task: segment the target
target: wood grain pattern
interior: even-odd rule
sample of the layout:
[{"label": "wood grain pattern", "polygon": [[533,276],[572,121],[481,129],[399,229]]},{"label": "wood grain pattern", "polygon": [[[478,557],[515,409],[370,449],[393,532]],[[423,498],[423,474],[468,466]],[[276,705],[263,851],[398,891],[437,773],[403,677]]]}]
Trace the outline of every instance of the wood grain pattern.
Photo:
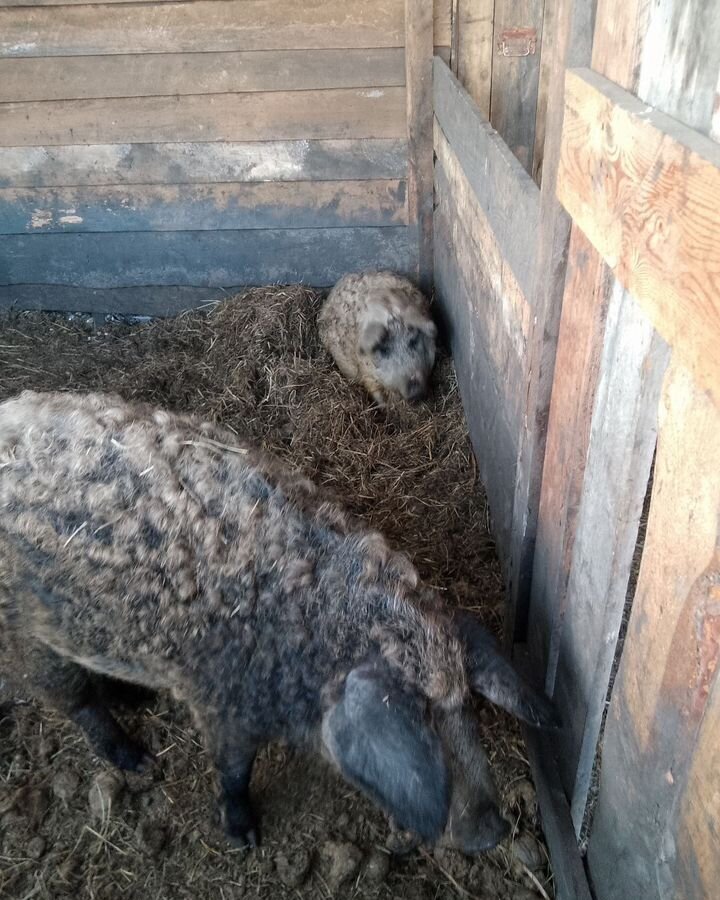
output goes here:
[{"label": "wood grain pattern", "polygon": [[434,103],[437,120],[458,159],[488,219],[505,258],[525,295],[530,293],[536,239],[539,226],[539,190],[506,146],[504,142],[482,115],[466,91],[444,63],[436,59],[434,66]]},{"label": "wood grain pattern", "polygon": [[433,42],[435,46],[450,47],[451,43],[451,12],[452,0],[433,0]]},{"label": "wood grain pattern", "polygon": [[635,296],[657,329],[690,368],[701,385],[718,397],[720,393],[720,355],[717,350],[720,333],[720,248],[716,237],[720,229],[720,147],[709,139],[652,109],[588,69],[569,71],[566,80],[566,111],[557,196],[625,287]]},{"label": "wood grain pattern", "polygon": [[[557,0],[551,44],[551,69],[548,85],[548,98],[539,219],[532,284],[532,292],[527,296],[532,307],[531,330],[528,341],[527,389],[517,466],[508,579],[508,602],[505,615],[505,639],[509,649],[516,640],[526,641],[530,632],[537,633],[537,627],[529,628],[531,580],[547,429],[565,277],[567,252],[570,235],[570,220],[556,197],[555,187],[560,150],[564,104],[565,69],[569,65],[584,65],[589,60],[592,46],[592,21],[594,0]],[[543,597],[537,592],[534,601],[549,606],[555,602],[555,597]]]},{"label": "wood grain pattern", "polygon": [[[641,567],[621,663],[616,680],[603,743],[603,775],[594,828],[590,839],[589,860],[601,896],[610,900],[630,897],[712,897],[720,875],[720,841],[717,830],[718,749],[707,741],[720,715],[718,677],[720,666],[720,541],[718,510],[720,506],[720,470],[717,464],[717,436],[720,431],[720,406],[694,383],[691,373],[673,358],[663,390],[651,505]],[[704,798],[697,807],[691,802],[700,792]]]},{"label": "wood grain pattern", "polygon": [[[495,5],[493,45],[495,54],[493,59],[490,121],[506,142],[527,172],[532,172],[532,157],[535,140],[535,130],[540,62],[540,49],[542,38],[544,0],[496,0]],[[536,52],[530,55],[506,57],[498,53],[496,48],[505,29],[532,28],[536,30]]]},{"label": "wood grain pattern", "polygon": [[408,168],[408,225],[415,229],[418,241],[418,270],[416,276],[421,289],[428,294],[432,288],[432,268],[433,262],[432,239],[433,191],[433,24],[432,9],[426,0],[405,0],[406,31],[406,53]]},{"label": "wood grain pattern", "polygon": [[314,286],[330,286],[345,272],[367,268],[386,268],[407,274],[416,262],[407,227],[257,230],[12,235],[0,237],[0,284],[60,284],[94,288],[109,288],[149,285],[183,285],[211,287],[245,284],[293,283],[301,281]]},{"label": "wood grain pattern", "polygon": [[530,647],[534,665],[546,672],[545,690],[552,696],[555,685],[577,516],[582,493],[609,298],[610,272],[578,229],[573,229],[569,248],[561,327],[557,347],[554,382],[550,407],[538,519],[531,599],[533,613],[530,632]]},{"label": "wood grain pattern", "polygon": [[407,168],[407,140],[361,140],[238,142],[196,143],[191,142],[99,144],[52,147],[0,148],[0,188],[43,187],[132,184],[177,184],[227,182],[263,182],[276,181],[396,179],[405,177]]},{"label": "wood grain pattern", "polygon": [[198,141],[253,141],[309,139],[398,138],[405,136],[405,89],[401,87],[312,91],[117,98],[106,100],[57,101],[46,103],[10,103],[0,105],[0,144],[7,146],[44,146],[78,144]]},{"label": "wood grain pattern", "polygon": [[622,622],[641,515],[656,442],[658,402],[670,351],[633,299],[616,282],[608,312],[583,483],[576,526],[558,658],[555,703],[567,712],[564,731],[557,737],[560,771],[567,796],[572,798],[572,817],[577,833],[581,832],[615,652]]},{"label": "wood grain pattern", "polygon": [[453,60],[453,72],[472,98],[485,118],[490,119],[491,84],[494,52],[493,37],[494,0],[456,0],[456,12],[457,22],[453,24],[457,35],[457,44]]},{"label": "wood grain pattern", "polygon": [[0,190],[0,234],[127,231],[237,230],[247,228],[311,228],[401,225],[406,223],[406,186],[404,181],[373,181],[227,183],[192,185],[144,185],[42,189],[23,188]]},{"label": "wood grain pattern", "polygon": [[402,47],[404,43],[404,0],[366,0],[362,3],[338,3],[334,0],[306,0],[301,4],[270,0],[196,0],[187,3],[179,2],[69,6],[58,9],[50,6],[0,8],[0,56],[27,57],[181,52],[388,47]]},{"label": "wood grain pattern", "polygon": [[292,50],[247,52],[161,53],[105,56],[100,63],[96,57],[0,58],[0,102],[65,100],[119,97],[134,97],[258,91],[296,91],[317,89],[386,86],[403,86],[405,81],[404,51],[400,48],[365,50]]}]

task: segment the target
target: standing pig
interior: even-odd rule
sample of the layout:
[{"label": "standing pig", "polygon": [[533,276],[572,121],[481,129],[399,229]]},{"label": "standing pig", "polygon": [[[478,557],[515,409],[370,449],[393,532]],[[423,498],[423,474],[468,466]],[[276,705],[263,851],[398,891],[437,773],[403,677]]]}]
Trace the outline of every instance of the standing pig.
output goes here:
[{"label": "standing pig", "polygon": [[472,692],[479,693],[535,725],[554,724],[552,704],[521,680],[477,621],[452,619],[404,556],[392,552],[381,536],[360,527],[302,477],[218,427],[109,396],[27,392],[0,405],[0,629],[21,642],[32,686],[82,727],[94,750],[122,768],[140,769],[149,759],[113,718],[102,697],[107,678],[170,691],[191,708],[219,774],[221,812],[227,836],[238,844],[256,845],[259,831],[248,794],[251,770],[258,747],[275,738],[322,752],[351,783],[367,794],[402,825],[428,841],[443,840],[470,853],[495,845],[508,832],[472,709]]},{"label": "standing pig", "polygon": [[332,289],[319,315],[320,338],[341,371],[350,381],[361,383],[370,393],[377,404],[383,406],[388,395],[398,395],[411,402],[416,402],[426,397],[429,379],[435,360],[437,330],[429,315],[429,304],[423,294],[406,279],[389,272],[347,274]]}]

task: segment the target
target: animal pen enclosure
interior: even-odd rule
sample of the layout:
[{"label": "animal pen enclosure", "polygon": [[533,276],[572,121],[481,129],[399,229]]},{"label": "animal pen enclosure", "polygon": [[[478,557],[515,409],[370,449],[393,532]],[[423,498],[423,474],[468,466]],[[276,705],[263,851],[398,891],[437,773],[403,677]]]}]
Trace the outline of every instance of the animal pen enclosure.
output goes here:
[{"label": "animal pen enclosure", "polygon": [[720,393],[718,288],[720,6],[707,0],[526,0],[445,0],[432,7],[418,0],[286,3],[252,0],[94,4],[0,0],[0,305],[17,307],[159,314],[179,311],[237,285],[300,280],[323,287],[351,269],[385,266],[434,284],[437,309],[450,343],[508,589],[506,639],[556,699],[566,724],[556,736],[529,740],[559,897],[588,897],[587,875],[597,898],[713,897],[720,879],[718,552]]}]

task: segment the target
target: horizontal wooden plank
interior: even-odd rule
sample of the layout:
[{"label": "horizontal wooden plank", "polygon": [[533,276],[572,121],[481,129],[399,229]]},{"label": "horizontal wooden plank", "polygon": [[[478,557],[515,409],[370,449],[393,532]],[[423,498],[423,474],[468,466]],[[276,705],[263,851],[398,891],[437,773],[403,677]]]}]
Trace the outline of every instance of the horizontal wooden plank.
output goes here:
[{"label": "horizontal wooden plank", "polygon": [[317,286],[330,285],[346,272],[366,268],[387,268],[408,274],[414,262],[409,228],[401,227],[359,228],[160,232],[13,235],[0,237],[0,284],[46,283],[98,288],[150,285],[190,285],[211,287],[244,284],[303,282]]},{"label": "horizontal wooden plank", "polygon": [[434,215],[435,291],[436,306],[454,357],[460,391],[481,480],[486,486],[494,533],[500,553],[507,543],[511,521],[512,497],[517,449],[517,425],[512,398],[508,396],[508,385],[516,385],[517,364],[501,335],[488,333],[496,327],[498,317],[487,311],[487,305],[495,306],[502,301],[496,294],[497,279],[489,272],[482,254],[467,230],[476,222],[468,216],[468,210],[457,203],[441,168],[436,165],[436,207]]},{"label": "horizontal wooden plank", "polygon": [[4,146],[47,146],[69,144],[204,141],[255,141],[309,139],[398,138],[405,136],[405,87],[338,90],[143,97],[2,104],[0,108],[0,144]]},{"label": "horizontal wooden plank", "polygon": [[377,181],[228,183],[194,185],[156,185],[0,190],[0,234],[115,231],[231,230],[249,228],[301,228],[406,225],[406,181]]},{"label": "horizontal wooden plank", "polygon": [[135,184],[168,184],[326,180],[363,180],[405,178],[407,171],[407,140],[364,139],[359,140],[242,142],[115,144],[76,145],[52,147],[0,148],[0,188]]},{"label": "horizontal wooden plank", "polygon": [[457,156],[490,224],[503,254],[525,295],[530,297],[535,248],[539,227],[539,190],[502,139],[482,115],[473,100],[443,62],[436,58],[434,62],[434,101],[435,115],[453,151]]},{"label": "horizontal wooden plank", "polygon": [[457,219],[456,264],[465,270],[467,279],[477,283],[476,324],[476,338],[485,346],[503,386],[503,403],[509,420],[519,432],[522,407],[527,341],[530,329],[530,307],[500,249],[480,204],[444,135],[436,123],[435,144],[437,159],[435,170],[436,192],[445,197],[451,214]]},{"label": "horizontal wooden plank", "polygon": [[172,316],[187,310],[222,300],[242,289],[242,286],[215,288],[187,286],[146,286],[121,288],[95,289],[63,285],[25,284],[10,286],[0,286],[0,310],[25,310],[75,312],[109,315]]},{"label": "horizontal wooden plank", "polygon": [[61,100],[262,91],[295,91],[316,89],[385,86],[401,86],[405,83],[404,52],[401,48],[344,50],[289,50],[249,52],[161,53],[106,56],[100,61],[95,57],[0,58],[0,102]]},{"label": "horizontal wooden plank", "polygon": [[720,146],[708,138],[640,102],[636,98],[589,69],[570,70],[566,77],[566,108],[558,186],[559,199],[626,289],[638,300],[655,327],[708,391],[720,400],[720,242]]},{"label": "horizontal wooden plank", "polygon": [[195,0],[191,2],[178,2],[69,6],[58,9],[49,6],[0,8],[0,56],[25,57],[179,52],[388,47],[404,47],[404,0],[365,0],[361,3],[339,3],[335,0],[307,0],[301,4],[269,0]]}]

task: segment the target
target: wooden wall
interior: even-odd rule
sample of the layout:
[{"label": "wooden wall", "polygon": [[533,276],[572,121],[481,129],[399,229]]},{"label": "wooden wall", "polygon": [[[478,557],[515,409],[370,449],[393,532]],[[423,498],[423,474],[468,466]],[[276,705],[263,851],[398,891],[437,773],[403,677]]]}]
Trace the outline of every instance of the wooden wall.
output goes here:
[{"label": "wooden wall", "polygon": [[[0,0],[0,302],[73,307],[72,288],[106,311],[146,304],[146,285],[170,290],[301,280],[326,286],[349,269],[384,266],[419,276],[418,190],[428,190],[408,170],[431,165],[429,103],[417,102],[430,70],[433,40],[449,47],[449,6],[438,3],[434,23],[417,0],[315,0],[297,5],[273,0],[203,0],[89,4],[68,0]],[[405,54],[406,29],[413,25],[413,54]],[[187,303],[188,290],[172,295]],[[417,125],[424,115],[425,137]]]},{"label": "wooden wall", "polygon": [[[589,870],[598,899],[714,897],[720,878],[720,758],[717,753],[720,655],[720,474],[715,446],[720,429],[720,290],[717,236],[720,231],[720,154],[717,110],[719,6],[704,2],[632,3],[598,0],[590,68],[569,69],[564,78],[564,110],[556,193],[572,222],[539,511],[529,631],[536,666],[547,670],[546,684],[566,718],[566,728],[556,737],[554,750],[577,834],[587,834]],[[595,766],[600,766],[597,801],[588,803]],[[646,533],[639,531],[643,504],[649,509]]]},{"label": "wooden wall", "polygon": [[539,210],[539,190],[442,60],[434,60],[435,155],[434,259],[436,299],[454,353],[460,387],[482,479],[487,488],[494,529],[501,557],[506,558],[512,525],[515,473],[527,378],[527,344],[532,314],[530,300]]}]

